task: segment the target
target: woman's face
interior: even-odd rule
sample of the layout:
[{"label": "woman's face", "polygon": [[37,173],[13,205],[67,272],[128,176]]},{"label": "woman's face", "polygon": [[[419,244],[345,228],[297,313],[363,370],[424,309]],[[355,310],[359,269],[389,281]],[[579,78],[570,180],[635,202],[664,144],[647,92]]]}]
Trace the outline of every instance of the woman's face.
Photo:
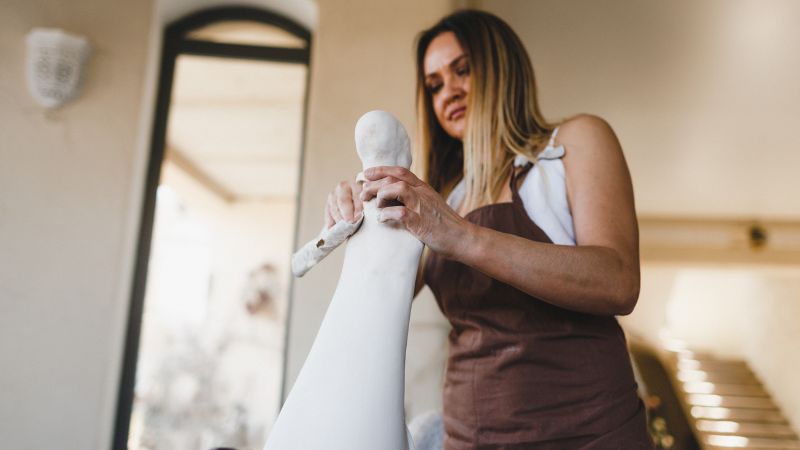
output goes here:
[{"label": "woman's face", "polygon": [[466,122],[466,113],[467,99],[470,83],[470,70],[466,55],[453,32],[443,32],[435,37],[430,43],[425,53],[423,65],[424,81],[425,87],[431,95],[433,109],[438,122],[448,135],[459,140],[463,139]]}]

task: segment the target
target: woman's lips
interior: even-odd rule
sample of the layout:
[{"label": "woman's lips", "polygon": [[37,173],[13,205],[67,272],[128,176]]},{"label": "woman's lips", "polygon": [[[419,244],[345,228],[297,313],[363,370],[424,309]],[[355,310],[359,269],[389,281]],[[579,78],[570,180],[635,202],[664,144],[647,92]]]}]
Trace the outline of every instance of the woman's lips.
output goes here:
[{"label": "woman's lips", "polygon": [[466,107],[462,106],[457,108],[453,110],[450,114],[449,120],[456,120],[463,117],[465,113]]}]

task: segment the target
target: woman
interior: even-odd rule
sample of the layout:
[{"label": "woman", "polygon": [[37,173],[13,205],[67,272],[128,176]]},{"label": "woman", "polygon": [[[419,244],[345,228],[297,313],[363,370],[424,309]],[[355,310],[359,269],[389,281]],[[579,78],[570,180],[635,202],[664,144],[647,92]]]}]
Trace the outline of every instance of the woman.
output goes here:
[{"label": "woman", "polygon": [[420,34],[417,47],[418,129],[425,182],[401,167],[380,167],[367,170],[364,187],[343,181],[329,197],[326,213],[327,226],[341,220],[352,221],[361,214],[361,202],[377,197],[381,220],[399,223],[431,249],[424,263],[424,282],[429,285],[452,328],[443,397],[445,448],[637,449],[653,447],[646,430],[644,408],[638,397],[624,338],[614,316],[631,313],[637,301],[639,286],[638,235],[630,176],[618,141],[608,124],[595,116],[579,115],[555,126],[545,121],[538,109],[533,71],[523,44],[507,24],[489,13],[468,10],[454,13]]}]

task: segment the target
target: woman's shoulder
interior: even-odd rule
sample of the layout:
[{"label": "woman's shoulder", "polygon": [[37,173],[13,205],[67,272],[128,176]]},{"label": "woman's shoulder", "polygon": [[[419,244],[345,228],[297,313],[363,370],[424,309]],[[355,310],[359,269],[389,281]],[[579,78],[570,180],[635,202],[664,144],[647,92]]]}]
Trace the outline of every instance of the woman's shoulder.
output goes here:
[{"label": "woman's shoulder", "polygon": [[580,149],[589,146],[593,147],[597,144],[607,143],[609,140],[616,141],[616,137],[614,132],[609,123],[604,119],[598,116],[584,113],[573,116],[563,121],[558,128],[558,133],[555,140],[557,144]]},{"label": "woman's shoulder", "polygon": [[577,173],[586,171],[591,172],[600,168],[606,168],[610,164],[617,164],[624,159],[622,149],[615,133],[607,121],[598,116],[589,114],[579,114],[566,120],[561,123],[554,145],[565,148],[563,161],[567,172]]}]

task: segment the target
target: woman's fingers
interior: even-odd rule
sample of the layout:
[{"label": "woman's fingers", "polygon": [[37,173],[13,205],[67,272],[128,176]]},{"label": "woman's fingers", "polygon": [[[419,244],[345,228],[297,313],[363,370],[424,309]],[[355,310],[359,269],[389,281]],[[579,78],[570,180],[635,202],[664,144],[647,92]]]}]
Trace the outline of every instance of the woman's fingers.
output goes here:
[{"label": "woman's fingers", "polygon": [[329,229],[330,228],[336,223],[330,212],[330,208],[326,203],[326,206],[324,216],[324,221],[325,227]]},{"label": "woman's fingers", "polygon": [[335,195],[336,205],[342,219],[352,222],[353,216],[352,189],[347,181],[340,181],[335,188]]},{"label": "woman's fingers", "polygon": [[437,251],[446,251],[451,245],[447,238],[450,225],[443,224],[443,220],[457,224],[460,218],[431,187],[420,180],[409,170],[401,167],[382,166],[365,170],[364,174],[368,181],[363,184],[350,181],[339,182],[334,191],[329,194],[326,209],[325,223],[328,228],[341,221],[346,220],[351,223],[361,218],[363,214],[363,203],[377,198],[378,221],[402,223],[404,228]]},{"label": "woman's fingers", "polygon": [[415,213],[404,206],[390,206],[392,207],[387,207],[380,210],[377,219],[380,222],[386,222],[390,221],[399,222],[406,224],[408,221]]},{"label": "woman's fingers", "polygon": [[342,220],[341,212],[340,214],[339,209],[334,193],[330,193],[328,196],[328,202],[327,206],[328,212],[331,217],[335,223]]},{"label": "woman's fingers", "polygon": [[388,184],[379,189],[376,195],[378,208],[383,208],[395,206],[399,204],[416,211],[419,203],[417,196],[413,189],[405,181],[399,181],[395,183]]},{"label": "woman's fingers", "polygon": [[352,188],[349,182],[343,181],[336,186],[335,195],[336,202],[341,218],[350,222],[354,222],[354,198]]},{"label": "woman's fingers", "polygon": [[391,184],[399,181],[398,179],[390,176],[374,181],[369,181],[365,183],[361,192],[360,196],[360,200],[364,201],[368,201],[375,197],[380,189]]},{"label": "woman's fingers", "polygon": [[352,182],[351,183],[352,197],[351,199],[353,203],[354,207],[354,219],[359,220],[363,214],[363,203],[361,199],[360,195],[363,189],[362,183]]},{"label": "woman's fingers", "polygon": [[363,172],[366,179],[370,181],[376,181],[388,177],[392,177],[398,180],[406,182],[413,186],[418,186],[423,182],[418,178],[409,170],[405,168],[397,166],[378,166],[367,169]]},{"label": "woman's fingers", "polygon": [[415,236],[435,251],[447,255],[452,255],[461,243],[457,236],[462,235],[466,221],[450,208],[441,196],[429,186],[415,177],[405,169],[390,167],[376,169],[371,175],[384,177],[366,183],[362,192],[362,199],[377,198],[378,221],[402,224],[402,227]]},{"label": "woman's fingers", "polygon": [[340,181],[327,198],[324,217],[325,227],[331,228],[334,224],[344,220],[353,223],[361,218],[363,214],[363,204],[360,198],[360,194],[362,190],[361,184],[354,181]]}]

